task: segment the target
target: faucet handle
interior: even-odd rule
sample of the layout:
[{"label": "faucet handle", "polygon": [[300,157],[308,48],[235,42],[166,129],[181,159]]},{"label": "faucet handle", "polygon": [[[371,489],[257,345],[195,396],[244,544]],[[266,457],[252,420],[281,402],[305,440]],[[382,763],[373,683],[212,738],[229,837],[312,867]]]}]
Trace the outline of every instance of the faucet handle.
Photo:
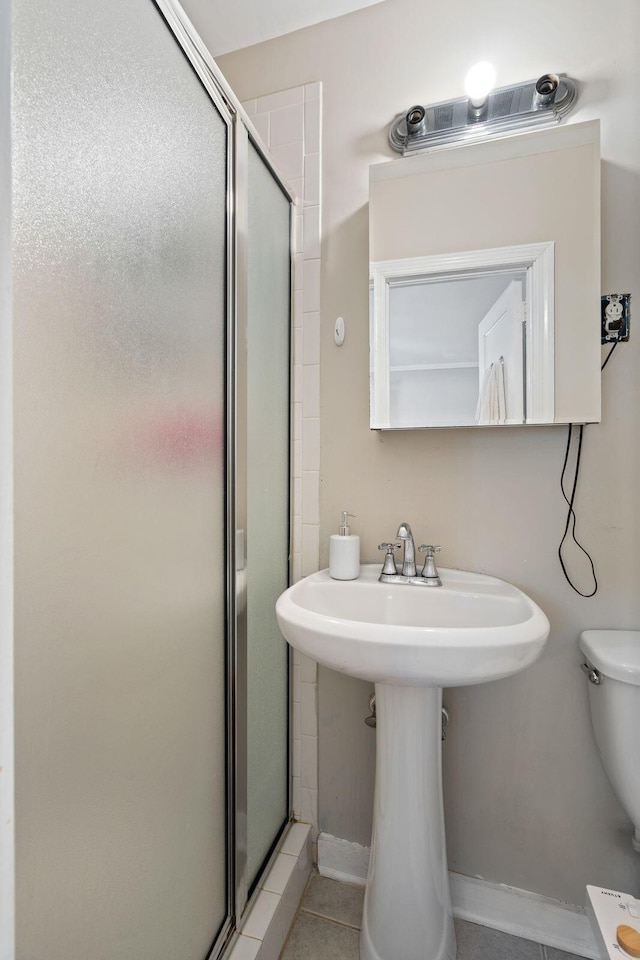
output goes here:
[{"label": "faucet handle", "polygon": [[435,558],[435,554],[439,552],[441,548],[439,545],[423,545],[419,546],[419,551],[425,554],[425,563],[421,575],[427,585],[434,586],[441,586],[441,581],[436,567]]},{"label": "faucet handle", "polygon": [[440,552],[442,546],[438,545],[420,545],[418,549],[420,553],[426,553],[426,559],[435,557],[436,553]]},{"label": "faucet handle", "polygon": [[397,575],[397,569],[393,554],[394,550],[400,549],[400,544],[384,542],[378,545],[378,550],[384,550],[386,554],[383,565],[382,574],[387,575]]}]

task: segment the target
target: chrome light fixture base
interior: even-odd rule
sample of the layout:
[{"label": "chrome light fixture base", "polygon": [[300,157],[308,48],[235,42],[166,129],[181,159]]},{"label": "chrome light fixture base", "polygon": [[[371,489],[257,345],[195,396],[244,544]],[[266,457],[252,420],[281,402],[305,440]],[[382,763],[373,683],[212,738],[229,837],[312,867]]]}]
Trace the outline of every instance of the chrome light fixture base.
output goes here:
[{"label": "chrome light fixture base", "polygon": [[416,124],[418,107],[413,107],[406,113],[399,115],[392,121],[389,132],[389,142],[394,150],[406,156],[421,150],[453,143],[487,139],[528,128],[558,123],[572,108],[578,96],[575,82],[564,75],[545,74],[539,78],[513,86],[498,88],[489,93],[485,102],[475,108],[467,97],[424,106],[424,117]]}]

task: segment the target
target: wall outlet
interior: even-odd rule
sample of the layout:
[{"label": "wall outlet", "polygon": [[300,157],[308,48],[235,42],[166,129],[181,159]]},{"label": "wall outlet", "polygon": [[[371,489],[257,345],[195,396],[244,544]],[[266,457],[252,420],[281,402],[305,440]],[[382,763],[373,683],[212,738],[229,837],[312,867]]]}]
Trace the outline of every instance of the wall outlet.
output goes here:
[{"label": "wall outlet", "polygon": [[630,294],[610,294],[601,297],[601,343],[605,344],[620,341],[628,341],[629,337],[630,315]]}]

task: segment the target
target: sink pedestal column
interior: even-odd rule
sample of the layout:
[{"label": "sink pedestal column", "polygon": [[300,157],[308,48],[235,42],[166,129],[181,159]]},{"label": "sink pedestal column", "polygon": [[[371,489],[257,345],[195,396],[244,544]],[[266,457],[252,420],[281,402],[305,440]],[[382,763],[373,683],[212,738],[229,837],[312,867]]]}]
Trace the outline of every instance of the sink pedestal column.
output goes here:
[{"label": "sink pedestal column", "polygon": [[441,756],[441,715],[442,693],[440,688],[376,684],[377,750],[373,834],[360,946],[360,960],[456,960],[456,945],[451,909],[444,828]]}]

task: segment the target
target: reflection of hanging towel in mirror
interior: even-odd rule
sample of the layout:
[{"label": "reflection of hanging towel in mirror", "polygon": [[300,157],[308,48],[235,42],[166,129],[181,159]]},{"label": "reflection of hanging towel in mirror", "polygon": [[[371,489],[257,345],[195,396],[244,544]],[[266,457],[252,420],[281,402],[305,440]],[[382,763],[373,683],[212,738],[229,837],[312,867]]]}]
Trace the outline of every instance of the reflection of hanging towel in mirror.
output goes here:
[{"label": "reflection of hanging towel in mirror", "polygon": [[485,370],[476,411],[476,424],[497,424],[504,423],[507,417],[504,360],[501,356],[498,361],[493,362]]}]

